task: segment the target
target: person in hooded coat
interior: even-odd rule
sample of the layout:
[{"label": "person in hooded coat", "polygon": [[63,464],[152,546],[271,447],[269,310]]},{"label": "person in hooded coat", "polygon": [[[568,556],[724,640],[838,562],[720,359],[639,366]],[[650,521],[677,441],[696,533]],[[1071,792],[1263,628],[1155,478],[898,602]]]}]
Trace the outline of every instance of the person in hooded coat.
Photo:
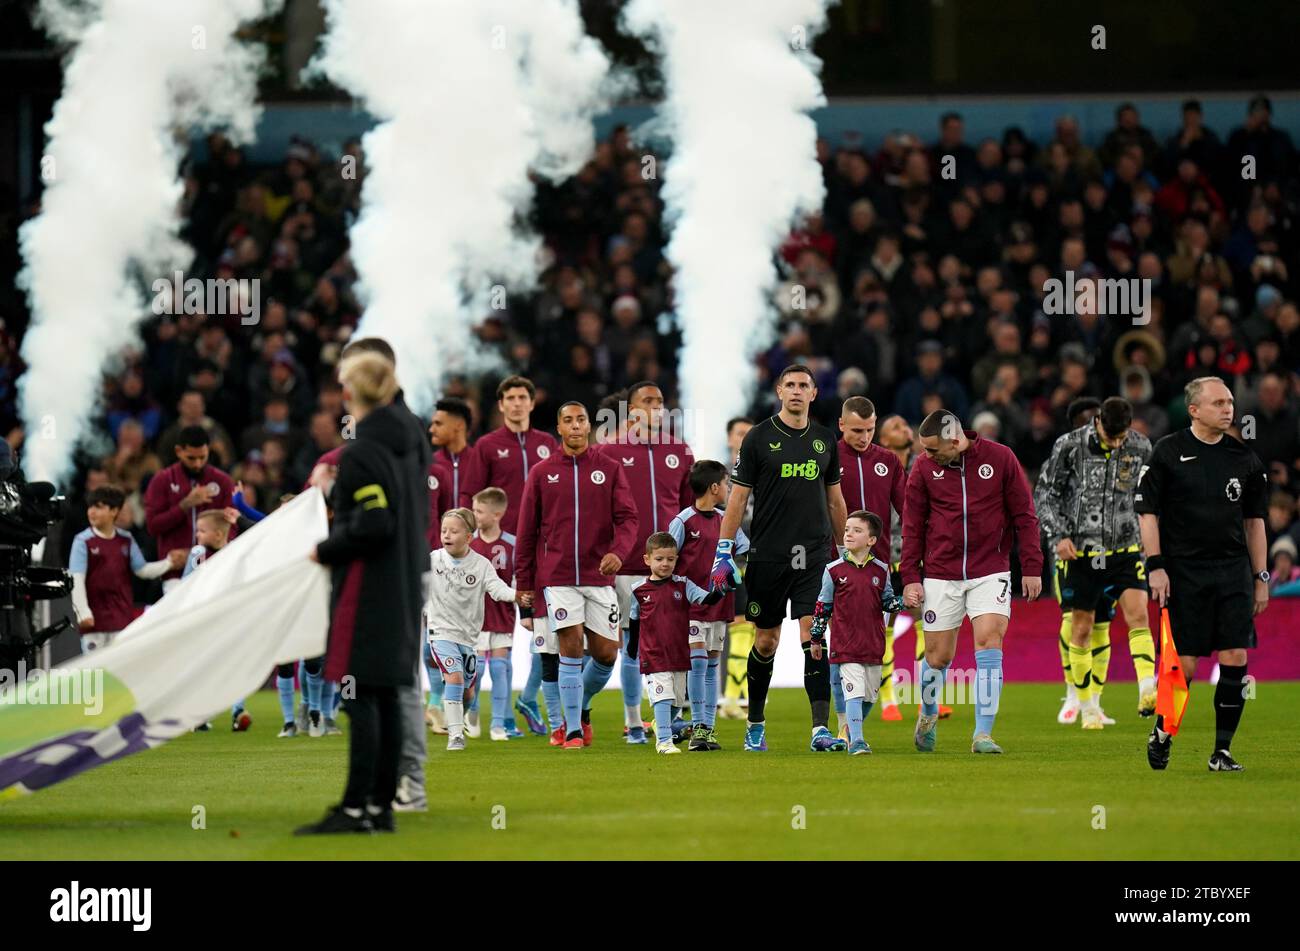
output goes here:
[{"label": "person in hooded coat", "polygon": [[426,460],[421,436],[398,397],[398,386],[392,363],[374,352],[362,352],[347,356],[338,367],[346,404],[356,423],[355,435],[341,455],[331,497],[334,516],[329,537],[317,546],[314,559],[332,570],[331,616],[325,668],[325,679],[344,683],[344,701],[351,723],[348,779],[342,802],[331,808],[320,822],[298,829],[296,834],[394,831],[392,804],[396,790],[402,729],[398,689],[411,684],[419,655],[428,510]]}]

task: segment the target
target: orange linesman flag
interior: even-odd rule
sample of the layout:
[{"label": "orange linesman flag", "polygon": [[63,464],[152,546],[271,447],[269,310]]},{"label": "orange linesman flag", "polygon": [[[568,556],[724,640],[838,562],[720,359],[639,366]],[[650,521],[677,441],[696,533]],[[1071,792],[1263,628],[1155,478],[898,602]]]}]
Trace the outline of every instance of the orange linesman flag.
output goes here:
[{"label": "orange linesman flag", "polygon": [[1177,734],[1181,720],[1189,700],[1189,691],[1172,635],[1168,609],[1164,608],[1161,613],[1161,634],[1160,661],[1157,691],[1156,713],[1162,717],[1163,730],[1172,736]]}]

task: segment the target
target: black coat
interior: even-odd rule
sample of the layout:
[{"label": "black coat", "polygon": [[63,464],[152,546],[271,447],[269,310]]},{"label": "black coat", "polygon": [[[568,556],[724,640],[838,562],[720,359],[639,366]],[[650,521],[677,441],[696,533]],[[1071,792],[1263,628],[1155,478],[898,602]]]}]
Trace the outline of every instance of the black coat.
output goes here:
[{"label": "black coat", "polygon": [[349,673],[361,684],[381,686],[410,686],[416,673],[421,644],[422,577],[429,565],[426,536],[429,513],[427,474],[430,451],[419,422],[400,400],[370,412],[357,426],[355,438],[343,450],[332,495],[333,520],[330,536],[317,547],[318,560],[332,569],[331,618],[325,675],[336,682]]}]

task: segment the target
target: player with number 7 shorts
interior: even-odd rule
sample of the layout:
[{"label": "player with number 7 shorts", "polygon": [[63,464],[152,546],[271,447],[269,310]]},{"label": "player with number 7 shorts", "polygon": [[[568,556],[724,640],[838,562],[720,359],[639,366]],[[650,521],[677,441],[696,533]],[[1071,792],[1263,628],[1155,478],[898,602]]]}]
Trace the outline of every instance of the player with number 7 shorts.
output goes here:
[{"label": "player with number 7 shorts", "polygon": [[1013,532],[1023,574],[1023,595],[1032,601],[1041,593],[1043,561],[1038,523],[1028,482],[1017,458],[1009,448],[962,428],[956,414],[938,409],[925,418],[918,431],[926,457],[917,460],[909,475],[904,506],[901,570],[906,606],[924,605],[927,650],[918,676],[922,702],[915,733],[915,745],[922,753],[934,750],[939,700],[963,617],[971,617],[976,649],[976,721],[972,753],[1002,753],[991,737],[1002,685],[1002,640],[1009,624],[1011,591],[1010,560]]}]

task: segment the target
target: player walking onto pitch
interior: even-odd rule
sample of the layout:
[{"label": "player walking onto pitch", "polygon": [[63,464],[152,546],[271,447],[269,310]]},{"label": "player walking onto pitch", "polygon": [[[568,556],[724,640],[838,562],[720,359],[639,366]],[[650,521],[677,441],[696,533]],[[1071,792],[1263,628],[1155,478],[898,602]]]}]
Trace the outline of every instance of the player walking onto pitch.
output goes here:
[{"label": "player walking onto pitch", "polygon": [[804,652],[805,689],[811,706],[813,751],[845,750],[847,744],[828,730],[831,694],[828,660],[820,643],[812,642],[810,632],[823,570],[835,553],[834,539],[842,538],[847,510],[840,490],[840,457],[832,430],[809,420],[809,408],[818,393],[811,370],[802,365],[791,365],[780,373],[775,389],[782,408],[778,414],[755,425],[744,438],[736,464],[711,574],[712,587],[734,586],[740,578],[734,562],[734,545],[751,491],[755,500],[748,570],[745,579],[748,602],[747,612],[756,625],[755,642],[747,664],[748,720],[744,746],[747,751],[766,751],[765,706],[782,624],[789,604],[789,616],[798,620]]},{"label": "player walking onto pitch", "polygon": [[[900,520],[903,512],[906,472],[898,456],[885,447],[873,443],[877,419],[875,406],[868,398],[857,396],[844,401],[838,425],[841,433],[838,449],[840,455],[841,489],[848,510],[880,513],[881,523],[873,549],[874,557],[888,568],[891,564],[891,509]],[[836,710],[841,720],[841,738],[848,740],[845,696],[841,682],[841,665],[831,663],[832,692]],[[891,688],[886,694],[882,688],[883,720],[901,720]],[[892,623],[884,644],[882,677],[893,672]]]},{"label": "player walking onto pitch", "polygon": [[[881,421],[878,428],[880,445],[894,455],[903,471],[905,495],[906,480],[915,462],[921,455],[913,429],[901,415],[893,414]],[[894,684],[895,658],[895,627],[902,612],[889,615],[886,627],[886,645],[882,665],[880,696],[882,721],[901,721]],[[891,585],[897,593],[904,589],[900,570],[902,550],[902,511],[897,509],[893,512],[890,528]],[[912,619],[911,629],[914,633],[914,662],[917,669],[925,655],[924,621],[921,608],[905,608],[904,610]],[[953,714],[952,707],[939,703],[939,717],[942,721]]]},{"label": "player walking onto pitch", "polygon": [[[1162,438],[1154,447],[1148,466],[1142,473],[1135,499],[1152,598],[1167,608],[1182,670],[1190,688],[1198,658],[1218,652],[1220,675],[1214,698],[1216,729],[1214,749],[1208,764],[1210,771],[1241,771],[1229,750],[1243,711],[1246,691],[1247,650],[1257,645],[1254,617],[1266,609],[1269,595],[1266,550],[1267,474],[1257,455],[1229,433],[1235,407],[1231,391],[1216,377],[1200,377],[1188,383],[1184,392],[1192,426]],[[1158,715],[1148,742],[1148,762],[1153,769],[1162,770],[1168,765],[1172,739]]]},{"label": "player walking onto pitch", "polygon": [[[638,534],[628,551],[619,553],[623,563],[615,582],[623,630],[627,631],[630,618],[630,591],[648,572],[643,556],[646,539],[652,534],[666,530],[674,517],[694,500],[688,476],[694,460],[690,447],[675,438],[664,424],[664,399],[661,389],[651,381],[640,381],[629,387],[626,396],[629,420],[627,431],[599,450],[622,466],[638,511]],[[646,742],[641,712],[641,678],[637,659],[624,646],[622,653],[621,681],[624,705],[627,742],[634,745]]]},{"label": "player walking onto pitch", "polygon": [[961,619],[971,617],[976,651],[976,723],[971,750],[976,753],[1002,753],[991,737],[1002,685],[1002,642],[1010,618],[1010,549],[1013,528],[1023,574],[1022,588],[1025,598],[1035,600],[1041,592],[1042,557],[1038,524],[1030,491],[1020,463],[1009,448],[961,428],[956,414],[940,408],[925,418],[918,431],[926,456],[915,463],[907,483],[901,571],[905,584],[904,599],[909,606],[925,605],[926,651],[919,676],[922,702],[915,733],[915,746],[923,753],[934,750],[939,701],[947,668],[954,655]]},{"label": "player walking onto pitch", "polygon": [[[589,713],[591,700],[604,687],[618,658],[620,617],[612,580],[622,565],[618,552],[626,552],[637,532],[637,511],[621,464],[608,456],[588,451],[591,424],[584,405],[571,401],[560,405],[557,415],[562,452],[531,468],[520,506],[516,552],[516,579],[519,589],[530,594],[536,588],[543,587],[550,630],[557,636],[560,656],[559,687],[566,722],[565,749],[581,749],[592,741]],[[584,633],[591,657],[583,671]]]},{"label": "player walking onto pitch", "polygon": [[[532,467],[559,451],[557,441],[548,433],[531,428],[531,417],[535,404],[536,388],[532,381],[523,376],[513,375],[502,380],[496,388],[497,406],[503,421],[502,426],[478,439],[472,448],[477,456],[468,487],[472,495],[492,485],[506,492],[507,508],[500,522],[503,533],[516,535],[518,509],[527,477]],[[543,678],[542,654],[534,653],[527,681],[515,707],[534,734],[545,735],[546,731],[537,701]],[[524,609],[521,613],[524,628],[532,630],[531,609]]]},{"label": "player walking onto pitch", "polygon": [[1097,611],[1109,616],[1110,601],[1117,596],[1129,630],[1130,649],[1139,683],[1138,714],[1149,717],[1155,710],[1154,648],[1148,618],[1148,602],[1137,515],[1133,508],[1138,477],[1152,454],[1147,437],[1130,430],[1133,409],[1126,400],[1113,396],[1104,402],[1097,418],[1058,438],[1037,482],[1035,501],[1045,535],[1057,556],[1057,584],[1062,602],[1072,604],[1069,650],[1071,678],[1084,729],[1102,729],[1104,721],[1099,699],[1109,660],[1109,617],[1104,641],[1096,643]]}]

